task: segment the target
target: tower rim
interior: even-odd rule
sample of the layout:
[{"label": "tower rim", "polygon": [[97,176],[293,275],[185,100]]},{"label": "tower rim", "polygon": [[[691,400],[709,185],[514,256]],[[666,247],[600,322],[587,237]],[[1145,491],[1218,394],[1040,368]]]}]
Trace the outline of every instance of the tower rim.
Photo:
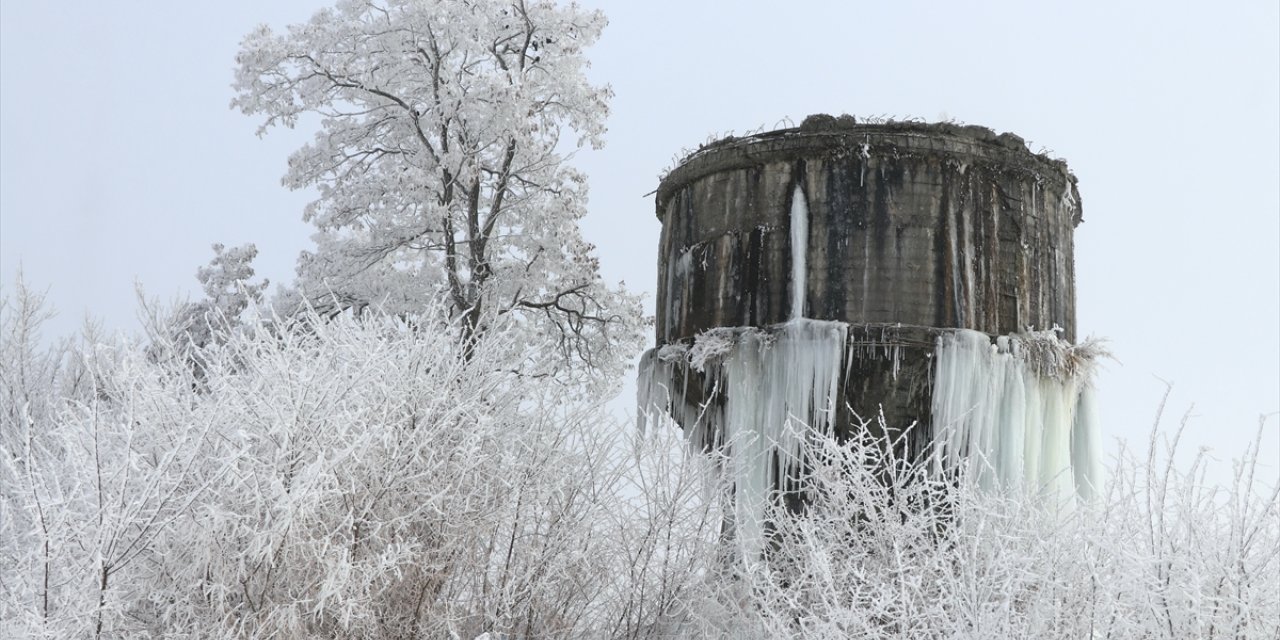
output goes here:
[{"label": "tower rim", "polygon": [[[936,155],[960,162],[975,161],[996,164],[1008,171],[1031,172],[1057,190],[1069,190],[1079,203],[1077,180],[1065,160],[1030,151],[1022,137],[1012,133],[998,133],[985,126],[956,124],[945,122],[894,121],[879,123],[860,123],[851,116],[835,117],[821,114],[807,117],[800,126],[741,136],[728,136],[702,146],[687,155],[670,171],[660,179],[655,200],[655,213],[660,220],[670,199],[682,188],[702,178],[722,171],[762,166],[770,162],[789,161],[820,155],[841,155],[864,153],[898,150],[917,155]],[[946,142],[945,146],[928,148],[919,144],[921,140]],[[1077,207],[1076,224],[1082,221]],[[964,153],[957,153],[955,148],[965,148]]]}]

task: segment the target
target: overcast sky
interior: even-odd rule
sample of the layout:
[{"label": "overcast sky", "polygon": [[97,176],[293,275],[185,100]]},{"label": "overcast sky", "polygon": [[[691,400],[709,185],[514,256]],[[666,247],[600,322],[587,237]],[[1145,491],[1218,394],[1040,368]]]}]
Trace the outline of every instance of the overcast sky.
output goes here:
[{"label": "overcast sky", "polygon": [[[1017,134],[1067,160],[1079,179],[1085,222],[1076,232],[1079,334],[1107,336],[1118,359],[1099,378],[1107,434],[1143,443],[1167,381],[1173,385],[1166,422],[1171,425],[1194,403],[1188,450],[1210,445],[1223,459],[1239,454],[1254,432],[1259,414],[1280,411],[1280,5],[1266,0],[1207,3],[1058,3],[830,2],[757,3],[647,1],[587,3],[605,10],[611,24],[592,53],[591,78],[614,88],[607,148],[574,159],[591,178],[591,205],[585,233],[598,246],[605,277],[653,295],[658,233],[651,195],[658,175],[684,149],[728,133],[788,126],[815,112],[959,120]],[[279,183],[288,153],[310,137],[309,131],[283,131],[255,138],[256,121],[229,110],[232,64],[240,38],[260,22],[278,27],[307,19],[321,3],[227,0],[217,3],[4,2],[0,7],[0,278],[7,293],[21,264],[28,284],[44,288],[61,314],[50,331],[72,332],[87,312],[113,329],[136,330],[134,282],[165,301],[196,291],[195,269],[211,257],[210,243],[259,245],[258,272],[277,282],[290,281],[295,257],[310,241],[299,214],[310,194],[286,191]],[[1271,416],[1263,456],[1280,463],[1280,416]]]}]

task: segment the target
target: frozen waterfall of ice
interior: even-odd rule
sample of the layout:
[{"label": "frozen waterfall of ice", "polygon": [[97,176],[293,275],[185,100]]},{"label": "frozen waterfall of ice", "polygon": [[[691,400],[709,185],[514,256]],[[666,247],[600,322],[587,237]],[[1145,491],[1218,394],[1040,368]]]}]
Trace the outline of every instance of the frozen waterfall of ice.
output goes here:
[{"label": "frozen waterfall of ice", "polygon": [[932,403],[932,420],[936,451],[933,463],[936,472],[963,471],[969,480],[985,488],[1023,489],[1069,505],[1076,494],[1086,499],[1092,498],[1101,482],[1100,438],[1088,365],[1093,356],[1087,343],[1083,352],[1046,331],[999,337],[994,345],[986,334],[965,329],[943,334],[938,341]]},{"label": "frozen waterfall of ice", "polygon": [[[802,478],[804,445],[809,438],[830,433],[855,360],[878,357],[899,358],[898,344],[851,343],[849,324],[800,318],[768,329],[722,328],[704,332],[688,344],[667,345],[647,353],[640,366],[639,395],[642,422],[650,412],[663,412],[679,422],[695,450],[713,449],[724,455],[724,472],[732,485],[735,536],[745,559],[759,558],[765,546],[764,514],[777,489]],[[1058,504],[1071,504],[1077,495],[1089,500],[1100,485],[1100,440],[1090,377],[1091,361],[1102,353],[1092,342],[1078,347],[1057,338],[1052,331],[999,337],[994,344],[987,334],[966,330],[946,330],[937,339],[932,384],[933,472],[947,477],[958,472],[981,487],[1025,491]]]},{"label": "frozen waterfall of ice", "polygon": [[807,287],[807,256],[808,250],[809,216],[807,200],[801,184],[797,183],[794,189],[790,212],[790,232],[792,259],[792,281],[791,319],[804,318]]},{"label": "frozen waterfall of ice", "polygon": [[[745,559],[759,557],[764,541],[764,513],[774,490],[787,477],[799,474],[806,437],[829,432],[838,403],[848,324],[798,318],[766,331],[751,328],[717,329],[701,334],[690,347],[653,350],[641,362],[639,388],[642,426],[647,412],[666,412],[682,424],[693,447],[717,446],[725,454],[727,479],[733,484],[735,526]],[[696,407],[687,401],[692,370],[703,374],[698,384],[709,389],[711,397]]]},{"label": "frozen waterfall of ice", "polygon": [[786,477],[799,472],[806,438],[829,430],[835,414],[847,324],[801,319],[785,323],[770,337],[757,332],[745,332],[741,343],[723,361],[720,373],[726,396],[722,424],[730,475],[735,487],[735,514],[745,558],[758,557],[763,547],[763,515],[774,491]]}]

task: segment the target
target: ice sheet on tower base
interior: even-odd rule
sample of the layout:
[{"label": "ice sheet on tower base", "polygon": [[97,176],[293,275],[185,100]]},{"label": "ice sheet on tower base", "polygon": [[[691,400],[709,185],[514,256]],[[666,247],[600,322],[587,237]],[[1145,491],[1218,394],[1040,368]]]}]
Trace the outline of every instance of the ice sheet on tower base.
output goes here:
[{"label": "ice sheet on tower base", "polygon": [[[671,415],[684,429],[693,448],[724,453],[726,478],[732,483],[736,534],[747,557],[763,550],[763,512],[785,480],[803,478],[805,442],[820,435],[850,433],[854,416],[844,410],[849,377],[858,360],[892,354],[895,373],[901,352],[897,343],[868,347],[864,330],[856,342],[850,340],[850,326],[841,322],[797,319],[769,328],[722,328],[702,333],[688,344],[667,345],[647,353],[640,367],[639,396],[642,420],[652,411]],[[1074,347],[1051,332],[1027,333],[991,339],[987,334],[965,330],[941,330],[932,346],[931,406],[921,408],[931,426],[933,471],[940,475],[959,475],[986,488],[999,487],[1041,493],[1059,503],[1092,497],[1100,483],[1098,424],[1094,415],[1090,373],[1093,360],[1103,352],[1093,342]]]},{"label": "ice sheet on tower base", "polygon": [[1057,338],[1053,331],[1031,332],[998,338],[995,343],[984,333],[959,329],[939,336],[933,389],[932,424],[936,454],[933,465],[938,473],[961,471],[968,480],[986,488],[1001,487],[1039,493],[1061,505],[1070,503],[1076,495],[1089,500],[1100,490],[1101,477],[1099,425],[1093,405],[1092,365],[1103,352],[1096,341],[1074,346]]}]

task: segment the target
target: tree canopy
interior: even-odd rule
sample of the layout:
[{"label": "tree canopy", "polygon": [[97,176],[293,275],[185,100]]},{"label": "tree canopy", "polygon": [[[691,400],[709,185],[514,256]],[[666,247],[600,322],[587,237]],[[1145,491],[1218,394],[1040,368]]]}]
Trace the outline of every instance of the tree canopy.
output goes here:
[{"label": "tree canopy", "polygon": [[246,36],[238,55],[233,106],[247,114],[265,116],[259,134],[277,125],[292,127],[307,113],[320,116],[315,139],[292,154],[283,183],[292,188],[316,187],[319,197],[306,208],[305,219],[316,225],[316,249],[299,257],[297,294],[319,309],[360,311],[371,305],[409,317],[435,296],[447,297],[468,341],[498,315],[519,314],[532,330],[558,333],[561,353],[600,369],[614,367],[634,349],[641,315],[637,299],[601,283],[597,261],[577,228],[586,206],[586,179],[566,163],[566,154],[579,147],[601,145],[610,90],[586,80],[584,49],[596,40],[606,22],[602,14],[547,2],[484,0],[389,0],[382,2],[344,1],[279,34],[264,26]]}]

